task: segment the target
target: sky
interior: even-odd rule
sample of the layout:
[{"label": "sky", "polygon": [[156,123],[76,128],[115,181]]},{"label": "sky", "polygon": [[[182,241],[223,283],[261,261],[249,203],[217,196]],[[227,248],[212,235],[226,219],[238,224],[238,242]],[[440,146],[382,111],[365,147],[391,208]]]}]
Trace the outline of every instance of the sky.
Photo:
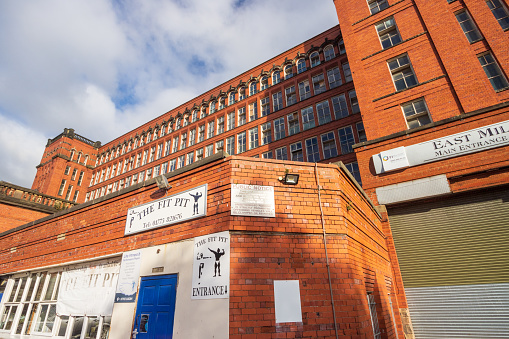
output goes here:
[{"label": "sky", "polygon": [[0,2],[0,180],[30,188],[47,141],[63,132],[64,128],[74,128],[75,132],[91,140],[106,143],[121,135],[253,67],[338,24],[333,0],[73,0],[5,0]]}]

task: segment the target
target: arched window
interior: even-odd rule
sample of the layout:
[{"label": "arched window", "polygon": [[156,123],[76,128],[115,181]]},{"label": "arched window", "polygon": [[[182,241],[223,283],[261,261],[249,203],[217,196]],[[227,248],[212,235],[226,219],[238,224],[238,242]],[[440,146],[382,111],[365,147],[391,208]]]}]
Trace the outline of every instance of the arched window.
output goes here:
[{"label": "arched window", "polygon": [[272,85],[278,84],[280,81],[280,72],[279,70],[272,72]]},{"label": "arched window", "polygon": [[110,160],[114,159],[115,151],[115,149],[113,148],[110,155],[110,159],[108,160]]},{"label": "arched window", "polygon": [[138,146],[138,138],[136,138],[134,142],[133,149],[136,149]]},{"label": "arched window", "polygon": [[225,97],[221,97],[219,100],[219,109],[224,109],[225,107]]},{"label": "arched window", "polygon": [[79,163],[81,159],[82,153],[80,152],[78,153],[77,162]]},{"label": "arched window", "polygon": [[188,120],[190,120],[190,116],[188,115],[187,114],[184,118],[184,126],[185,126],[189,125],[190,121]]},{"label": "arched window", "polygon": [[245,99],[245,95],[246,89],[245,87],[240,87],[238,92],[239,94],[239,101]]},{"label": "arched window", "polygon": [[70,155],[70,159],[72,162],[75,152],[74,148],[73,151],[72,149]]},{"label": "arched window", "polygon": [[192,115],[192,122],[196,122],[198,119],[198,112],[197,110],[193,110]]},{"label": "arched window", "polygon": [[286,67],[285,65],[284,71],[285,75],[285,79],[289,79],[289,78],[293,77],[293,66],[291,65],[287,65]]},{"label": "arched window", "polygon": [[87,164],[89,157],[90,156],[86,155],[84,161],[84,165],[88,165]]},{"label": "arched window", "polygon": [[310,55],[310,63],[311,67],[314,67],[319,65],[320,63],[320,57],[318,52],[316,51]]},{"label": "arched window", "polygon": [[329,45],[324,48],[324,55],[325,61],[327,61],[332,59],[336,56],[335,55],[334,49],[332,45]]},{"label": "arched window", "polygon": [[173,126],[174,122],[173,121],[169,121],[168,124],[168,134],[173,132]]},{"label": "arched window", "polygon": [[342,55],[340,54],[345,54],[346,52],[344,44],[343,39],[340,39],[338,43],[339,54]]},{"label": "arched window", "polygon": [[250,96],[256,94],[257,90],[257,85],[255,81],[252,81],[249,86],[249,94]]},{"label": "arched window", "polygon": [[268,78],[267,76],[263,76],[260,81],[260,91],[264,90],[264,89],[268,88]]},{"label": "arched window", "polygon": [[203,118],[205,118],[207,114],[207,107],[205,106],[204,105],[201,109],[200,119]]},{"label": "arched window", "polygon": [[180,117],[178,117],[176,121],[176,127],[175,125],[176,130],[179,130],[181,127],[182,118]]},{"label": "arched window", "polygon": [[234,93],[233,91],[229,93],[229,96],[228,105],[231,105],[235,103],[235,91]]},{"label": "arched window", "polygon": [[307,70],[306,65],[305,59],[299,59],[297,62],[297,74],[299,74]]},{"label": "arched window", "polygon": [[216,112],[216,101],[212,101],[209,106],[210,115],[211,114],[212,114]]}]

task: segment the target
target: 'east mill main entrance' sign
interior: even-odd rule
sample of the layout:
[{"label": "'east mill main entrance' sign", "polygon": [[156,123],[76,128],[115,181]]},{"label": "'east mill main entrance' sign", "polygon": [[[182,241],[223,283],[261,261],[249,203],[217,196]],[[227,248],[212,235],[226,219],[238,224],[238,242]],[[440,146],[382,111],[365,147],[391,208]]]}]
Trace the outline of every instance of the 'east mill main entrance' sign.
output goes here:
[{"label": "'east mill main entrance' sign", "polygon": [[136,233],[163,226],[179,222],[204,216],[206,215],[207,199],[207,184],[170,196],[148,203],[128,209],[125,230],[125,235]]},{"label": "'east mill main entrance' sign", "polygon": [[372,156],[376,173],[378,174],[406,167],[413,166],[454,157],[466,154],[473,153],[502,146],[509,145],[509,120],[456,134],[405,147],[400,147],[382,152]]}]

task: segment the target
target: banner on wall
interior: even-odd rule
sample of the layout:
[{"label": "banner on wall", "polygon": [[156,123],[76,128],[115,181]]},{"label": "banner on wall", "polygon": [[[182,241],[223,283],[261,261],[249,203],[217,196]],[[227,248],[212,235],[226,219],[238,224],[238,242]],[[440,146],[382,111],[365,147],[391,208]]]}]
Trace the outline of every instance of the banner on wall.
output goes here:
[{"label": "banner on wall", "polygon": [[65,268],[62,273],[61,277],[56,309],[58,315],[111,315],[113,306],[120,266],[120,261],[104,261],[79,265],[75,265]]},{"label": "banner on wall", "polygon": [[141,251],[131,251],[123,254],[120,270],[116,292],[115,297],[115,303],[131,303],[135,302],[138,286],[139,274],[141,259]]},{"label": "banner on wall", "polygon": [[125,230],[125,235],[140,232],[167,225],[205,216],[207,212],[207,184],[189,190],[151,202],[128,209]]},{"label": "banner on wall", "polygon": [[228,231],[211,234],[195,238],[194,247],[193,268],[192,291],[191,299],[206,299],[229,298],[229,284],[230,262],[230,236]]}]

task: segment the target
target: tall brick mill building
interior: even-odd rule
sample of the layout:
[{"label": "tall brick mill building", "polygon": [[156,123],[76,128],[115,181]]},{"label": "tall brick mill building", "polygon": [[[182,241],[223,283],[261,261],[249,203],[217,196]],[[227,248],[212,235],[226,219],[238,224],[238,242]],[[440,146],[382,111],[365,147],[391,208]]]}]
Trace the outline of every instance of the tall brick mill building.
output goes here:
[{"label": "tall brick mill building", "polygon": [[[507,209],[509,108],[508,11],[504,1],[334,0],[341,28],[334,27],[104,145],[68,129],[48,142],[31,190],[3,182],[0,204],[33,210],[23,226],[18,220],[0,235],[0,269],[3,293],[0,323],[0,337],[127,338],[135,334],[137,338],[169,337],[182,338],[508,338],[509,300]],[[36,220],[55,206],[65,210]],[[2,226],[10,221],[2,214]]]}]

